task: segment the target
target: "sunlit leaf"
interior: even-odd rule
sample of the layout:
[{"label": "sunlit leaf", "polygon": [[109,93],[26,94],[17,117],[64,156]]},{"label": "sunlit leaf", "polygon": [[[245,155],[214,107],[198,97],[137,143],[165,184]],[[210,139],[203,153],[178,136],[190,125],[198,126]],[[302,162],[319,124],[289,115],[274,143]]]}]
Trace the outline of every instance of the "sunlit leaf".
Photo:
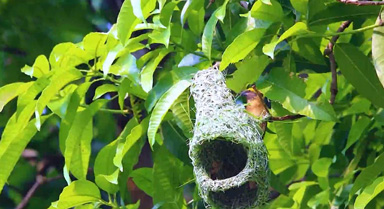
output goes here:
[{"label": "sunlit leaf", "polygon": [[[18,160],[29,142],[36,133],[38,131],[34,125],[35,121],[33,120],[28,123],[29,118],[25,118],[21,116],[17,118],[15,113],[10,119],[7,124],[3,134],[0,141],[0,162],[1,166],[0,173],[0,194],[2,190]],[[27,125],[21,128],[17,120],[26,121]],[[43,116],[41,119],[41,123],[44,123],[49,116]],[[33,109],[31,108],[25,108],[28,109]],[[30,106],[33,107],[33,104]]]},{"label": "sunlit leaf", "polygon": [[148,62],[144,67],[141,72],[141,79],[142,87],[145,92],[149,92],[152,88],[153,82],[153,74],[159,64],[163,59],[165,56],[171,52],[171,49],[162,49],[156,57]]},{"label": "sunlit leaf", "polygon": [[40,122],[40,116],[46,106],[59,90],[72,81],[80,79],[82,75],[78,70],[74,69],[70,68],[72,69],[62,71],[53,75],[50,83],[43,91],[41,95],[37,101],[36,106],[35,117],[36,115],[36,126],[39,130],[41,125]]},{"label": "sunlit leaf", "polygon": [[92,119],[94,115],[108,100],[97,100],[92,103],[84,110],[76,114],[71,127],[69,130],[68,135],[65,141],[65,150],[64,155],[65,159],[65,163],[69,171],[71,171],[73,175],[79,179],[85,179],[88,172],[89,157],[91,153],[92,125]]},{"label": "sunlit leaf", "polygon": [[274,52],[277,45],[278,44],[289,37],[301,34],[306,33],[308,32],[306,24],[302,22],[297,22],[280,36],[278,40],[265,45],[263,48],[263,53],[269,56],[273,59],[274,57]]},{"label": "sunlit leaf", "polygon": [[224,70],[230,63],[235,63],[242,59],[244,59],[256,46],[264,35],[265,29],[257,29],[259,28],[245,32],[237,37],[226,49],[223,54],[222,59],[222,61],[220,65],[220,70]]},{"label": "sunlit leaf", "polygon": [[148,118],[145,118],[139,125],[135,119],[131,119],[129,123],[126,126],[123,131],[120,135],[117,140],[117,146],[115,155],[113,159],[113,164],[117,167],[123,172],[124,171],[123,162],[124,157],[135,144],[145,135],[148,125]]},{"label": "sunlit leaf", "polygon": [[368,203],[380,193],[384,190],[384,177],[379,177],[370,185],[365,188],[362,192],[356,199],[354,206],[355,209],[364,209]]},{"label": "sunlit leaf", "polygon": [[281,6],[279,2],[275,0],[270,0],[269,4],[262,1],[256,1],[252,7],[251,12],[252,17],[257,19],[274,22],[283,20],[282,19],[284,14]]},{"label": "sunlit leaf", "polygon": [[52,204],[50,208],[65,209],[74,207],[82,204],[98,202],[101,200],[100,192],[96,185],[93,183],[89,181],[85,180],[76,180],[78,181],[74,181],[69,185],[63,189],[62,193],[61,193],[58,201],[53,203]]},{"label": "sunlit leaf", "polygon": [[1,87],[0,90],[0,112],[1,112],[6,104],[13,99],[22,93],[27,89],[34,83],[32,82],[26,83],[18,82],[16,83],[12,83]]},{"label": "sunlit leaf", "polygon": [[218,8],[211,16],[206,24],[204,28],[204,31],[202,37],[202,52],[207,56],[209,60],[211,59],[212,45],[213,37],[218,19],[216,15],[216,11],[217,11],[221,8]]},{"label": "sunlit leaf", "polygon": [[[130,38],[135,26],[141,22],[141,20],[135,16],[134,9],[130,0],[126,0],[128,1],[124,1],[117,20],[117,34],[119,39],[124,46],[125,46],[128,41]],[[141,1],[141,3],[140,3],[143,16],[145,20],[155,8],[156,4],[156,0],[147,0],[145,1]]]},{"label": "sunlit leaf", "polygon": [[118,89],[115,85],[111,84],[104,84],[100,86],[95,90],[95,96],[94,94],[93,100],[95,100],[101,97],[105,94],[107,93],[114,92],[118,91]]},{"label": "sunlit leaf", "polygon": [[155,136],[159,127],[159,126],[165,115],[175,101],[184,91],[186,89],[190,86],[190,82],[186,80],[181,80],[170,88],[167,92],[163,94],[157,103],[151,115],[149,123],[148,134],[148,139],[150,143],[151,146],[153,146],[155,142]]},{"label": "sunlit leaf", "polygon": [[117,145],[117,140],[115,140],[101,149],[97,155],[94,168],[95,182],[100,188],[104,190],[110,194],[113,194],[117,192],[119,188],[117,184],[117,182],[116,183],[112,183],[106,179],[107,176],[116,174],[116,180],[117,180],[118,172],[118,168],[114,165],[113,164],[113,157],[115,156]]},{"label": "sunlit leaf", "polygon": [[[384,28],[382,27],[378,27],[374,29],[372,37],[372,56],[376,72],[382,85],[384,86],[384,51],[382,47],[384,43]],[[382,20],[378,19],[377,18],[376,24],[377,24]],[[384,12],[382,12],[380,16],[384,16]]]},{"label": "sunlit leaf", "polygon": [[364,187],[372,183],[379,174],[384,171],[384,169],[382,165],[384,164],[384,154],[380,154],[377,158],[375,162],[371,165],[365,168],[357,177],[350,191],[349,198],[351,199],[354,194],[359,190]]},{"label": "sunlit leaf", "polygon": [[41,55],[37,57],[32,67],[26,65],[20,70],[27,75],[31,76],[29,77],[34,77],[38,78],[46,74],[50,71],[50,66],[48,60],[45,55]]},{"label": "sunlit leaf", "polygon": [[71,96],[67,109],[66,113],[62,121],[61,122],[59,134],[59,140],[60,150],[61,150],[63,154],[65,150],[65,141],[67,138],[70,128],[71,128],[76,116],[78,108],[83,100],[88,89],[92,83],[91,82],[88,82],[81,84]]},{"label": "sunlit leaf", "polygon": [[177,83],[178,81],[182,80],[186,80],[191,81],[191,80],[193,76],[198,70],[197,68],[193,67],[180,67],[170,71],[169,75],[165,76],[158,80],[157,84],[152,89],[149,93],[147,98],[145,102],[145,106],[148,111],[151,111],[160,97],[173,85]]}]

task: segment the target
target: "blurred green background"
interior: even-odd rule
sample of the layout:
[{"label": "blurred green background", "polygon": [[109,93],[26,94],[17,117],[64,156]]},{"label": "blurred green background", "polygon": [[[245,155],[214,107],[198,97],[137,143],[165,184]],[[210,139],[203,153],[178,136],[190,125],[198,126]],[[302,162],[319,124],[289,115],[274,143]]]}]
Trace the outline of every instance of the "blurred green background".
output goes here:
[{"label": "blurred green background", "polygon": [[[123,0],[0,0],[0,86],[13,82],[31,80],[28,76],[19,71],[25,64],[32,65],[36,57],[43,54],[49,57],[49,53],[56,44],[64,42],[80,42],[88,32],[106,32],[115,22]],[[32,185],[40,163],[46,159],[55,159],[57,168],[44,171],[49,176],[56,176],[63,166],[63,160],[58,150],[58,119],[48,121],[43,130],[36,135],[28,146],[32,158],[21,158],[12,174],[6,187],[0,196],[0,209],[15,208]],[[57,200],[62,188],[67,184],[61,179],[41,186],[29,202],[28,208],[48,208],[51,202]],[[97,114],[96,122],[104,124],[95,124],[96,130],[94,146],[95,152],[115,137],[116,119],[112,114]],[[0,113],[0,135],[10,115],[15,111],[15,100]],[[103,131],[107,127],[109,131]]]}]

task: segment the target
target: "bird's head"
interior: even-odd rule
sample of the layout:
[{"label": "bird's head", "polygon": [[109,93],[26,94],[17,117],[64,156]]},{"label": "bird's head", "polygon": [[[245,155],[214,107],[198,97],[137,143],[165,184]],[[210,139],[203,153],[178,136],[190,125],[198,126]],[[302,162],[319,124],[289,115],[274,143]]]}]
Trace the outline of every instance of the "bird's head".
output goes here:
[{"label": "bird's head", "polygon": [[247,89],[243,91],[242,91],[240,95],[246,97],[247,101],[252,100],[258,97],[261,99],[263,98],[263,94],[257,90],[256,91],[255,87],[252,87]]}]

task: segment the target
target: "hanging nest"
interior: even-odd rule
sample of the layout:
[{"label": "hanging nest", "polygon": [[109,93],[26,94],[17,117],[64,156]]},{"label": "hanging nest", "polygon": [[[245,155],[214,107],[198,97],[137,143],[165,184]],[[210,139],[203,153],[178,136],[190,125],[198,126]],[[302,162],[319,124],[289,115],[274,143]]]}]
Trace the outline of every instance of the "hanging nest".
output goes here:
[{"label": "hanging nest", "polygon": [[267,151],[262,140],[262,133],[257,120],[245,112],[244,107],[235,104],[232,94],[227,88],[225,82],[225,78],[219,70],[213,68],[197,72],[194,78],[194,81],[191,87],[191,92],[194,98],[196,106],[196,121],[194,129],[194,135],[189,145],[190,147],[189,154],[193,164],[197,183],[199,187],[200,194],[207,204],[214,208],[218,208],[222,209],[233,208],[239,209],[246,208],[254,208],[263,204],[267,201],[269,193],[268,190],[268,178],[269,172]]}]

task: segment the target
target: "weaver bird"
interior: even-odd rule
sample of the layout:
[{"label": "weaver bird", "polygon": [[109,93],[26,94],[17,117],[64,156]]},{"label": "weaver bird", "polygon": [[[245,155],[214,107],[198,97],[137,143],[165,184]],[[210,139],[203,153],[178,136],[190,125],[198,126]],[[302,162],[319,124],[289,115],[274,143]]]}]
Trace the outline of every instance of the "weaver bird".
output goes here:
[{"label": "weaver bird", "polygon": [[[245,96],[247,101],[246,108],[247,111],[257,118],[257,119],[264,120],[270,117],[270,114],[266,105],[264,102],[264,98],[262,93],[255,88],[255,86],[252,86],[252,87],[242,92],[241,91],[241,96]],[[260,124],[260,126],[264,133],[267,127],[267,122],[265,121]]]}]

